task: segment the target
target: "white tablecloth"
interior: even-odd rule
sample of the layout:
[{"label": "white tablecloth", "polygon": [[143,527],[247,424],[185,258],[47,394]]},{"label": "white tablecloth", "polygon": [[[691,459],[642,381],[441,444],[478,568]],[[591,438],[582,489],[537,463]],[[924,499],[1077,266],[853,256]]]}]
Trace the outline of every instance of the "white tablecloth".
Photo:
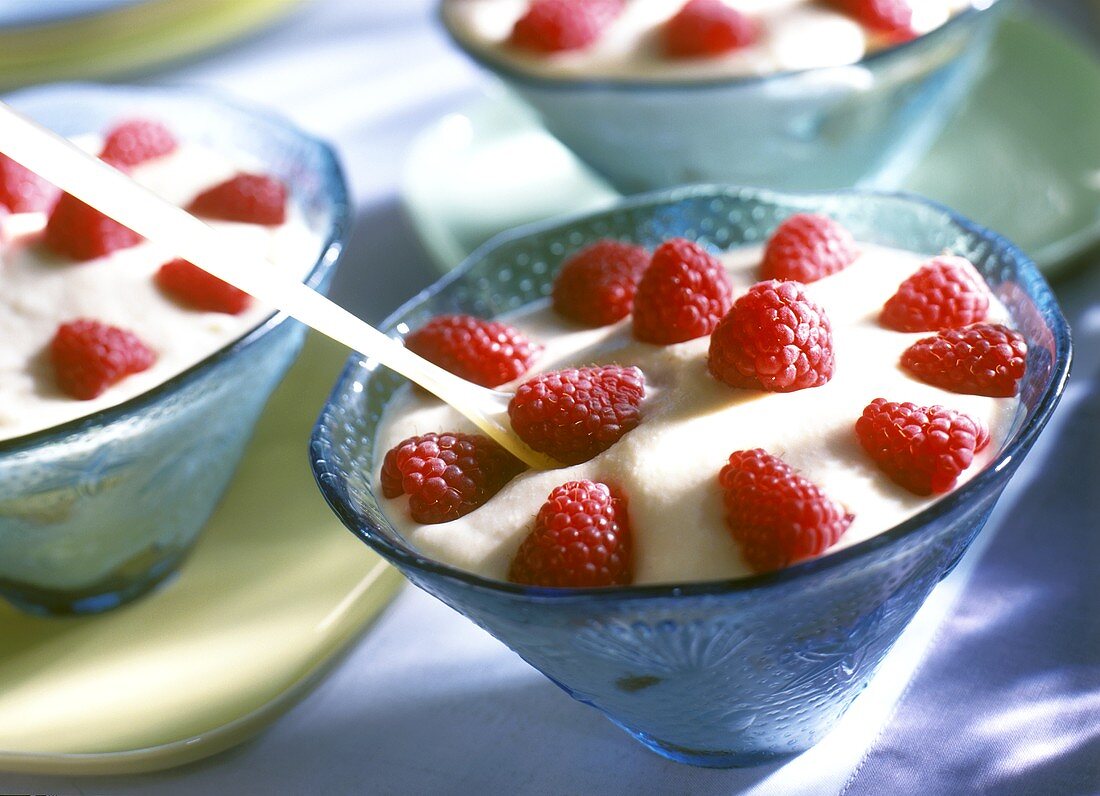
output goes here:
[{"label": "white tablecloth", "polygon": [[[0,775],[0,793],[582,793],[954,793],[1082,793],[1100,790],[1100,628],[1097,621],[1100,474],[1095,463],[1100,443],[1100,310],[1090,310],[1090,296],[1100,300],[1100,277],[1083,273],[1060,286],[1077,330],[1079,356],[1074,386],[1051,427],[982,538],[985,542],[935,596],[901,649],[835,735],[791,764],[741,771],[698,770],[666,761],[643,749],[594,711],[571,700],[489,636],[433,599],[409,586],[344,661],[318,689],[255,741],[214,758],[168,772],[133,777],[73,778]],[[416,130],[476,97],[483,77],[447,45],[432,21],[429,0],[314,0],[276,27],[221,53],[150,76],[149,81],[204,85],[278,108],[303,126],[338,143],[359,205],[357,227],[335,289],[336,298],[375,322],[435,277],[395,199],[403,153]],[[1079,0],[1059,4],[1072,15],[1084,12]]]}]

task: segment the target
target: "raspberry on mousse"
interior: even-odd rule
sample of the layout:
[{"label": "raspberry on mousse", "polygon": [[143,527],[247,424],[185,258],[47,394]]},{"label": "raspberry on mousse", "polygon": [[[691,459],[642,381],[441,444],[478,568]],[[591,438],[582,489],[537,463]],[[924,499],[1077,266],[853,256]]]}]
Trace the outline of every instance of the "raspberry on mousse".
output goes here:
[{"label": "raspberry on mousse", "polygon": [[189,212],[206,218],[271,226],[278,226],[286,221],[287,190],[284,184],[276,178],[266,175],[241,173],[204,191],[194,198],[188,208]]},{"label": "raspberry on mousse", "polygon": [[654,253],[650,264],[639,282],[634,303],[633,332],[636,340],[665,346],[709,335],[732,305],[732,290],[729,277],[722,263],[697,244],[682,238],[674,238],[661,244]]},{"label": "raspberry on mousse", "polygon": [[555,311],[563,317],[588,327],[598,327],[615,323],[630,314],[639,280],[650,263],[650,255],[643,247],[614,240],[608,239],[598,241],[574,254],[564,263],[553,285],[552,304]]},{"label": "raspberry on mousse", "polygon": [[176,258],[160,267],[153,278],[159,289],[173,299],[186,306],[196,310],[236,315],[241,314],[251,305],[252,299],[249,294],[227,283],[184,259]]},{"label": "raspberry on mousse", "polygon": [[851,524],[853,515],[827,496],[820,488],[797,473],[785,462],[761,449],[734,451],[719,475],[729,529],[741,548],[743,557],[755,572],[769,572],[820,554],[836,543]]},{"label": "raspberry on mousse", "polygon": [[727,315],[721,320],[711,336],[707,367],[718,380],[734,387],[779,392],[790,392],[823,385],[831,379],[834,371],[834,358],[831,325],[823,309],[807,297],[802,283],[773,280],[756,284],[737,300]]},{"label": "raspberry on mousse", "polygon": [[640,406],[645,393],[645,379],[638,368],[609,365],[557,371],[536,376],[520,386],[508,406],[508,413],[514,430],[527,445],[565,464],[574,464],[591,460],[641,423]]},{"label": "raspberry on mousse", "polygon": [[130,331],[90,319],[80,319],[60,325],[50,344],[49,353],[58,385],[66,394],[79,400],[89,400],[97,397],[107,389],[127,376],[147,370],[156,362],[156,354]]},{"label": "raspberry on mousse", "polygon": [[1000,324],[977,324],[966,328],[946,330],[917,341],[904,352],[901,359],[902,366],[919,379],[929,384],[958,393],[999,397],[1010,397],[1017,394],[1019,382],[1026,370],[1027,346],[1023,335]]},{"label": "raspberry on mousse", "polygon": [[625,500],[606,484],[585,480],[566,483],[554,489],[537,514],[533,529],[521,544],[511,564],[508,579],[514,583],[547,587],[585,588],[629,585],[632,581],[632,540]]},{"label": "raspberry on mousse", "polygon": [[902,332],[935,331],[978,323],[985,319],[989,305],[989,292],[973,265],[963,257],[944,255],[932,259],[901,284],[895,294],[884,304],[880,317],[883,327]]},{"label": "raspberry on mousse", "polygon": [[720,0],[688,0],[678,12],[666,22],[663,31],[664,48],[667,55],[677,58],[691,58],[719,56],[750,45],[758,40],[761,28],[753,18]]},{"label": "raspberry on mousse", "polygon": [[596,42],[607,27],[622,10],[625,0],[533,0],[523,15],[516,21],[508,43],[518,48],[546,54],[583,49]]},{"label": "raspberry on mousse", "polygon": [[484,320],[468,315],[439,315],[407,336],[405,344],[413,352],[452,373],[484,387],[494,388],[521,377],[532,367],[543,349],[541,345],[531,341],[520,331],[504,323]]},{"label": "raspberry on mousse", "polygon": [[459,518],[482,505],[524,468],[523,464],[496,443],[484,436],[458,433],[429,433],[406,439],[386,453],[381,472],[382,493],[389,498],[409,495],[409,511],[415,521],[425,524],[443,523]]},{"label": "raspberry on mousse", "polygon": [[169,129],[159,122],[146,119],[134,119],[117,124],[107,135],[100,157],[107,161],[122,167],[133,167],[149,160],[170,154],[177,149],[178,143]]},{"label": "raspberry on mousse", "polygon": [[761,268],[761,278],[767,279],[791,280],[806,283],[815,281],[840,271],[850,265],[859,255],[859,249],[851,233],[843,226],[829,217],[816,214],[795,214],[780,224],[767,243]]},{"label": "raspberry on mousse", "polygon": [[965,414],[941,406],[923,407],[910,403],[889,402],[879,397],[868,405],[855,425],[856,434],[862,447],[880,469],[901,486],[918,495],[943,494],[954,488],[959,475],[972,464],[975,455],[989,443],[989,433],[981,423]]}]

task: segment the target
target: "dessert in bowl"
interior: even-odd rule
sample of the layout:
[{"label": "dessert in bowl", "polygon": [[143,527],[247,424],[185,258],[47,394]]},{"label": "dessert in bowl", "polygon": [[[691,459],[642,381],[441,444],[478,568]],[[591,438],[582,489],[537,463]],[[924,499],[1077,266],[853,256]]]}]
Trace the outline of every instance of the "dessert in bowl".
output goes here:
[{"label": "dessert in bowl", "polygon": [[[403,381],[370,361],[351,360],[317,424],[311,450],[317,480],[330,504],[349,528],[425,589],[487,629],[573,696],[598,708],[642,742],[670,758],[702,765],[745,765],[804,750],[817,741],[847,708],[935,584],[948,572],[980,529],[1000,492],[1055,406],[1069,367],[1069,333],[1045,283],[1029,261],[1009,243],[933,204],[910,197],[862,193],[796,197],[719,187],[697,187],[631,200],[610,211],[509,233],[486,245],[455,272],[393,315],[386,327],[404,335],[440,315],[506,316],[547,298],[561,262],[598,239],[613,238],[654,249],[671,238],[687,238],[719,252],[761,244],[788,215],[810,212],[828,215],[849,229],[860,244],[934,255],[947,250],[972,262],[989,286],[993,306],[1027,343],[1026,370],[1018,383],[1018,398],[1006,398],[990,416],[994,442],[965,468],[967,481],[935,502],[920,505],[897,523],[861,535],[852,519],[840,531],[858,535],[826,555],[793,555],[787,566],[713,570],[673,580],[644,562],[655,536],[642,531],[651,494],[624,494],[634,553],[611,550],[606,561],[633,557],[633,573],[604,587],[564,588],[542,585],[514,563],[527,539],[494,514],[524,513],[524,533],[536,532],[550,488],[608,473],[555,471],[514,475],[488,502],[457,520],[433,525],[441,534],[454,527],[460,540],[484,518],[486,538],[501,540],[508,553],[469,551],[459,567],[445,561],[444,542],[432,547],[430,520],[413,529],[402,515],[414,504],[386,487],[385,456],[401,430],[386,413],[388,403],[423,399],[398,393]],[[664,535],[698,541],[701,501],[729,508],[719,475],[735,447],[753,442],[734,429],[720,456],[707,461],[706,495],[685,506]],[[631,449],[667,384],[658,376],[640,407],[640,423],[579,468]],[[664,348],[699,371],[709,360],[690,339]],[[857,447],[854,425],[875,394],[852,397],[845,445]],[[814,485],[844,509],[832,518],[841,526],[849,513],[839,480]],[[751,399],[752,391],[707,375],[729,403]],[[864,449],[867,471],[891,491],[889,469]],[[837,333],[834,373],[865,366],[844,356]],[[534,484],[532,498],[496,503],[525,482]],[[719,517],[710,550],[730,543],[730,532]],[[827,383],[785,393],[795,398],[828,389]],[[664,470],[670,481],[681,477],[674,462]],[[897,368],[897,361],[869,365],[880,369]],[[691,472],[697,464],[689,458],[679,470]],[[421,426],[419,434],[453,429]],[[600,505],[601,495],[590,492],[585,499]],[[691,555],[672,566],[691,568]],[[828,477],[812,470],[806,482]],[[811,460],[794,460],[796,472]],[[517,384],[531,375],[515,373]]]},{"label": "dessert in bowl", "polygon": [[686,4],[678,0],[593,0],[608,11],[585,29],[591,33],[553,46],[523,34],[522,20],[535,8],[522,0],[444,0],[440,14],[454,41],[536,110],[547,129],[623,193],[706,180],[733,181],[790,190],[832,190],[853,186],[894,188],[938,133],[975,78],[1004,3],[911,0],[913,11],[902,29],[881,29],[870,25],[842,2],[803,0],[729,0],[727,7],[746,20],[715,43],[701,24],[695,49],[675,49],[668,28]]},{"label": "dessert in bowl", "polygon": [[[0,595],[24,609],[45,613],[85,613],[108,609],[148,591],[176,570],[226,488],[265,401],[295,357],[305,329],[69,197],[39,182],[36,191],[9,186],[35,185],[34,177],[12,181],[19,168],[4,162],[6,203],[18,205],[4,218],[0,276],[0,326],[8,342],[0,369]],[[228,245],[262,252],[276,269],[323,291],[331,279],[347,228],[348,200],[341,170],[330,148],[279,119],[202,94],[175,90],[63,85],[19,92],[9,99],[15,107],[129,171],[133,178],[219,227]]]}]

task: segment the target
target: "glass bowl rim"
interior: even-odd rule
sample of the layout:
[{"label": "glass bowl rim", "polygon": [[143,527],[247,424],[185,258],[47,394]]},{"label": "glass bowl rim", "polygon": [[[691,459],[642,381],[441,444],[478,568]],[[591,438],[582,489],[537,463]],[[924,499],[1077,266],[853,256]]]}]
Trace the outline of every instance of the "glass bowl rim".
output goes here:
[{"label": "glass bowl rim", "polygon": [[[85,93],[164,97],[208,104],[212,108],[222,108],[261,124],[270,130],[281,130],[314,150],[321,160],[319,175],[332,205],[332,221],[327,230],[316,262],[302,281],[316,290],[340,258],[351,229],[351,202],[345,173],[333,146],[326,141],[307,133],[281,114],[268,108],[228,97],[216,91],[182,86],[149,86],[79,82],[62,82],[21,89],[4,95],[3,100],[18,105],[19,101]],[[0,441],[0,456],[36,447],[59,437],[65,437],[108,425],[137,414],[169,394],[185,387],[199,378],[208,370],[238,354],[290,319],[286,313],[277,311],[267,316],[241,335],[189,367],[143,393],[93,413],[12,438]]]},{"label": "glass bowl rim", "polygon": [[527,586],[484,577],[424,556],[410,546],[393,544],[375,525],[353,509],[340,471],[332,467],[328,451],[333,447],[327,419],[361,368],[372,373],[382,365],[355,352],[349,357],[320,413],[310,438],[310,463],[322,496],[348,529],[391,562],[419,573],[458,582],[481,591],[552,602],[603,601],[722,595],[769,588],[833,569],[910,537],[996,485],[1005,471],[1028,451],[1064,393],[1072,357],[1071,331],[1049,286],[1031,259],[1003,236],[972,221],[940,203],[909,192],[850,189],[837,191],[792,193],[714,183],[705,183],[636,195],[602,209],[531,223],[500,233],[476,249],[460,265],[396,309],[378,328],[389,334],[407,314],[466,276],[467,272],[496,249],[522,239],[570,227],[610,213],[647,208],[655,210],[686,200],[731,196],[764,205],[804,205],[809,212],[814,202],[845,196],[871,200],[893,200],[924,207],[944,214],[951,225],[988,243],[1018,266],[1018,282],[1038,309],[1053,338],[1055,355],[1049,380],[1031,415],[995,459],[965,484],[903,522],[840,551],[810,559],[777,571],[721,580],[575,589]]},{"label": "glass bowl rim", "polygon": [[439,0],[436,10],[436,17],[452,42],[469,58],[484,68],[512,82],[532,88],[562,91],[605,91],[609,90],[642,91],[663,91],[720,89],[755,85],[787,78],[795,78],[813,72],[878,65],[940,38],[965,21],[974,20],[991,12],[1005,0],[994,0],[987,6],[981,8],[971,5],[953,16],[940,26],[915,38],[885,47],[866,54],[854,63],[793,69],[766,74],[672,80],[639,80],[611,77],[550,77],[532,73],[510,64],[506,60],[478,50],[474,45],[466,41],[451,25],[443,7],[454,0]]}]

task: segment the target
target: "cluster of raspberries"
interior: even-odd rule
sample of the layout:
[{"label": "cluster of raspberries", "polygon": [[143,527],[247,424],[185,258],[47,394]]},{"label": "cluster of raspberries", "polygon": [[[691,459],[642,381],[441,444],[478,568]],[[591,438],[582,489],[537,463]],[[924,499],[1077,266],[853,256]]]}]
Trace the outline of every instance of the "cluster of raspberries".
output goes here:
[{"label": "cluster of raspberries", "polygon": [[[42,242],[55,254],[77,261],[93,260],[142,242],[138,234],[68,194],[61,194],[45,180],[0,154],[0,208],[12,212],[48,212],[48,218]],[[58,386],[71,397],[83,400],[94,398],[125,377],[150,368],[157,355],[131,331],[83,317],[61,325],[50,344],[49,353]],[[187,210],[210,219],[277,226],[285,221],[287,190],[281,181],[266,175],[240,173],[194,197]],[[173,300],[191,309],[237,315],[248,309],[252,297],[180,258],[164,264],[153,277],[158,288]],[[118,125],[108,132],[99,158],[125,171],[153,159],[172,154],[179,145],[173,134],[162,123],[136,118]]]},{"label": "cluster of raspberries", "polygon": [[[625,0],[533,0],[514,25],[509,40],[510,46],[531,52],[546,54],[585,49],[596,43],[625,7]],[[666,56],[673,58],[703,58],[719,56],[752,45],[760,39],[762,24],[752,16],[737,10],[721,0],[687,0],[679,10],[663,24],[657,33]],[[851,17],[879,37],[895,43],[914,38],[912,0],[818,0],[823,4]]]},{"label": "cluster of raspberries", "polygon": [[[809,297],[806,285],[843,270],[861,255],[849,230],[822,215],[798,214],[781,223],[767,243],[760,267],[761,280],[736,300],[724,265],[700,245],[685,239],[666,240],[651,253],[638,244],[602,239],[567,258],[553,286],[552,306],[560,316],[581,327],[607,326],[629,318],[634,338],[655,345],[672,345],[710,335],[707,368],[717,380],[739,389],[786,392],[819,387],[830,380],[836,367],[829,318]],[[881,310],[880,325],[899,332],[935,331],[908,347],[899,364],[915,377],[953,392],[990,396],[1014,396],[1025,369],[1026,345],[1018,331],[985,322],[990,296],[973,266],[962,257],[940,256],[928,262],[902,284]],[[729,529],[754,571],[771,571],[820,554],[838,541],[853,519],[852,514],[779,458],[761,449],[734,451],[719,475]],[[514,582],[542,586],[595,587],[632,582],[630,526],[626,498],[611,484],[574,480],[552,491],[513,561],[509,575]],[[568,465],[588,461],[640,423],[646,381],[638,369],[609,365],[549,372],[519,382],[508,409],[513,428],[528,445]],[[990,438],[974,418],[941,406],[926,407],[875,399],[855,422],[855,435],[871,459],[896,483],[920,496],[948,492]],[[438,449],[438,434],[407,439],[387,454],[383,475],[385,495],[408,494],[423,522],[446,522],[479,507],[523,468],[487,437],[455,435],[467,446],[468,473],[453,454],[413,455],[404,452]],[[542,350],[512,326],[465,316],[441,316],[410,335],[407,345],[436,363],[484,386],[498,387],[523,378]]]}]

